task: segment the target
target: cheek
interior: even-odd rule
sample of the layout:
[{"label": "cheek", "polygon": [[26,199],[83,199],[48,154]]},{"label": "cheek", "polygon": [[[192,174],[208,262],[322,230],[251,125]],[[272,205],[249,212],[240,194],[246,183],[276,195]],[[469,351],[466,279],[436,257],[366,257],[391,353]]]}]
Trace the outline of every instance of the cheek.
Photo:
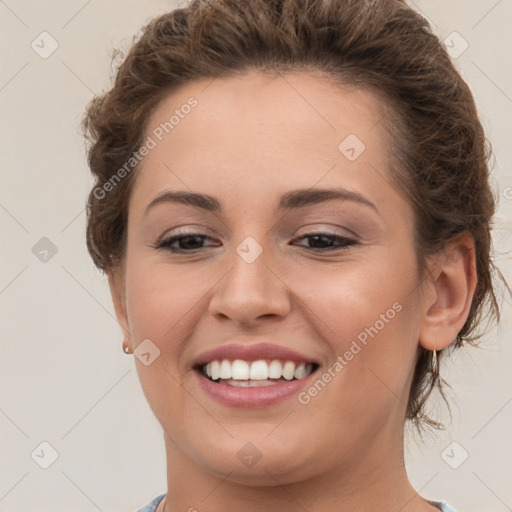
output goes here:
[{"label": "cheek", "polygon": [[[317,325],[323,325],[322,332],[330,333],[326,338],[339,339],[342,347],[344,339],[355,337],[367,327],[373,326],[377,322],[380,331],[384,320],[386,326],[392,323],[385,320],[392,319],[394,324],[400,323],[398,309],[404,309],[414,296],[414,291],[418,284],[414,261],[412,255],[402,256],[376,251],[375,257],[364,261],[353,260],[330,266],[318,262],[306,269],[301,269],[296,275],[288,274],[285,279],[290,283],[294,293],[306,305]],[[386,317],[381,320],[381,314]]]},{"label": "cheek", "polygon": [[[317,334],[325,341],[331,355],[331,367],[341,355],[343,368],[333,369],[335,374],[344,377],[336,379],[337,396],[343,396],[356,407],[361,407],[362,415],[369,401],[395,401],[394,395],[406,397],[417,351],[421,307],[417,292],[418,280],[414,254],[403,251],[401,255],[395,254],[369,261],[364,264],[348,262],[329,271],[315,272],[303,272],[301,278],[294,281],[294,292],[305,301],[304,311]],[[332,400],[338,400],[333,394]]]},{"label": "cheek", "polygon": [[179,433],[180,413],[187,401],[187,397],[182,386],[182,374],[179,367],[180,357],[186,334],[186,325],[194,314],[194,306],[197,302],[199,291],[194,285],[194,280],[190,280],[169,266],[133,258],[133,263],[128,263],[126,269],[126,286],[127,312],[135,352],[140,343],[147,339],[151,340],[159,349],[159,355],[147,366],[135,357],[136,367],[142,390],[151,409],[165,431],[172,430],[177,442]]},{"label": "cheek", "polygon": [[147,337],[153,340],[165,351],[176,349],[177,345],[172,341],[179,338],[179,334],[201,306],[200,301],[208,288],[203,272],[185,272],[181,269],[163,264],[147,264],[142,262],[135,268],[127,267],[126,281],[127,309],[135,345]]}]

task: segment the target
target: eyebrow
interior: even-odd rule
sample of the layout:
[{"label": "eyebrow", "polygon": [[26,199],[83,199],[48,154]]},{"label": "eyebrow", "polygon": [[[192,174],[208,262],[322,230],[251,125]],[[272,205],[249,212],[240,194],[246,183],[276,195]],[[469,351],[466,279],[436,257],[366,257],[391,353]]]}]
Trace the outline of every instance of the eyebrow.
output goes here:
[{"label": "eyebrow", "polygon": [[[370,207],[377,213],[380,213],[374,204],[359,193],[342,188],[332,188],[324,189],[315,188],[311,189],[301,189],[289,191],[279,198],[278,210],[290,210],[304,207],[335,199],[346,201],[352,201]],[[146,208],[145,215],[154,206],[161,203],[177,203],[192,206],[207,211],[220,213],[222,209],[221,203],[215,198],[209,195],[185,191],[165,191],[150,202]]]}]

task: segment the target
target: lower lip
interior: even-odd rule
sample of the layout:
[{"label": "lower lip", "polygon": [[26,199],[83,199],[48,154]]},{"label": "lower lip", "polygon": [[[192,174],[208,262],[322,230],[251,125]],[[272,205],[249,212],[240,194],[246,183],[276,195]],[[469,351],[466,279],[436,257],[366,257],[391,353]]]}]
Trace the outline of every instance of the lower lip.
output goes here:
[{"label": "lower lip", "polygon": [[231,407],[250,408],[269,406],[278,403],[298,394],[310,381],[317,372],[315,371],[306,377],[302,379],[279,383],[274,385],[257,387],[237,387],[226,384],[215,383],[207,378],[199,371],[195,370],[201,388],[212,398],[220,403]]}]

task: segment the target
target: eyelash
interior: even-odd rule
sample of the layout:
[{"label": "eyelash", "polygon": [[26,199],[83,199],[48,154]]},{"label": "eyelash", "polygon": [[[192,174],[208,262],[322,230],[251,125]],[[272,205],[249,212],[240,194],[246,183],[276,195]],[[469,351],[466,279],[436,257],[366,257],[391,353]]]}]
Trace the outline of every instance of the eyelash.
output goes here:
[{"label": "eyelash", "polygon": [[[358,244],[355,240],[345,237],[329,233],[317,232],[313,232],[311,233],[307,233],[299,238],[299,240],[316,237],[324,237],[331,240],[341,241],[342,245],[331,247],[323,248],[305,247],[305,249],[318,253],[327,252],[342,251],[347,249],[351,246]],[[171,244],[188,238],[199,237],[203,239],[209,238],[208,236],[198,233],[189,232],[177,235],[171,237],[163,240],[152,246],[157,249],[162,249],[172,252],[170,253],[192,254],[201,250],[203,248],[198,248],[189,250],[172,248]]]}]

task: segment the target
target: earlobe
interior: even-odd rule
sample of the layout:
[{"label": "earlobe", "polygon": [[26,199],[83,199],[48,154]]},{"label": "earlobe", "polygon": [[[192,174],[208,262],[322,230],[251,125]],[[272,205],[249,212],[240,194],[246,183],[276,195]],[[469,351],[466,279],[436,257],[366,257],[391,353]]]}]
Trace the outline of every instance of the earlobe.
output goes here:
[{"label": "earlobe", "polygon": [[453,342],[464,325],[469,314],[477,282],[474,240],[470,235],[465,235],[455,242],[450,243],[442,252],[436,261],[435,270],[432,275],[433,280],[430,284],[434,287],[433,300],[431,295],[424,305],[424,313],[419,340],[421,347],[431,351],[444,349]]},{"label": "earlobe", "polygon": [[108,280],[116,316],[119,324],[123,332],[124,337],[129,348],[132,349],[131,344],[130,332],[125,303],[124,280],[114,271],[110,271],[108,274]]}]

